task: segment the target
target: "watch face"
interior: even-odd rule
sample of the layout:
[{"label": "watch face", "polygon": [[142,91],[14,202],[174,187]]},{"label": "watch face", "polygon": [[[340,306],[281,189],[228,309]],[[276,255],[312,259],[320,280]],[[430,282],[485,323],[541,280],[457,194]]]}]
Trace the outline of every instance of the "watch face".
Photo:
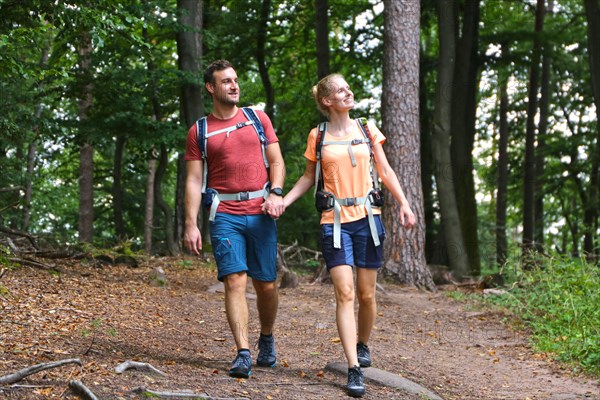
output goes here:
[{"label": "watch face", "polygon": [[270,192],[278,196],[282,196],[283,194],[283,190],[280,188],[276,187],[271,189]]}]

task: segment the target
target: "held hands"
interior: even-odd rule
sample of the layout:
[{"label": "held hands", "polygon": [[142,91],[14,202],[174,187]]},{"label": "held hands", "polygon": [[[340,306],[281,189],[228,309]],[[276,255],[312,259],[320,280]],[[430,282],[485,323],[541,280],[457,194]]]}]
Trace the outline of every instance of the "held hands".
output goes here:
[{"label": "held hands", "polygon": [[265,201],[262,205],[262,209],[263,213],[268,214],[272,219],[277,219],[283,214],[285,210],[285,206],[282,197],[277,195],[271,194]]}]

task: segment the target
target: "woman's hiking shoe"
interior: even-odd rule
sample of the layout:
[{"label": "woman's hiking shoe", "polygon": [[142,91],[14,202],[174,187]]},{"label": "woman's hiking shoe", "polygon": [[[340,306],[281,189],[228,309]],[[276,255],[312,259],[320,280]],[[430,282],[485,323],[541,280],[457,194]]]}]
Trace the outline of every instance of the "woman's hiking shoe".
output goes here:
[{"label": "woman's hiking shoe", "polygon": [[242,378],[248,378],[251,374],[251,368],[252,360],[251,355],[249,350],[244,349],[239,351],[235,359],[232,364],[229,374],[231,377]]},{"label": "woman's hiking shoe", "polygon": [[347,391],[349,396],[356,397],[362,397],[365,393],[365,388],[363,380],[363,375],[361,370],[359,366],[355,366],[348,369],[348,378]]},{"label": "woman's hiking shoe", "polygon": [[364,344],[358,341],[357,346],[357,356],[359,364],[359,366],[364,368],[372,366],[371,365],[371,360],[370,351],[367,345]]},{"label": "woman's hiking shoe", "polygon": [[257,365],[263,367],[275,367],[276,363],[276,357],[274,339],[273,335],[266,336],[261,334],[259,339],[258,344],[259,351],[257,359]]}]

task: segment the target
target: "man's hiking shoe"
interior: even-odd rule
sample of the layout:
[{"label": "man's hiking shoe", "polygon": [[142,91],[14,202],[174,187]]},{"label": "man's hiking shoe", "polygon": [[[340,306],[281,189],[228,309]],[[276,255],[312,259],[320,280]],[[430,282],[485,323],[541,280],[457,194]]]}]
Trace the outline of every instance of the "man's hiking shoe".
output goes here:
[{"label": "man's hiking shoe", "polygon": [[365,388],[363,380],[363,375],[361,370],[359,366],[355,366],[348,369],[348,378],[347,391],[349,396],[356,397],[362,397],[365,393]]},{"label": "man's hiking shoe", "polygon": [[359,366],[364,368],[372,366],[371,365],[371,360],[370,351],[367,345],[364,344],[358,341],[357,346],[357,356],[359,364]]},{"label": "man's hiking shoe", "polygon": [[251,374],[251,367],[252,361],[250,353],[248,350],[240,350],[232,364],[229,374],[231,377],[242,378],[248,378]]},{"label": "man's hiking shoe", "polygon": [[276,363],[275,344],[273,335],[265,336],[261,334],[259,339],[258,344],[259,351],[257,359],[257,365],[263,367],[274,367]]}]

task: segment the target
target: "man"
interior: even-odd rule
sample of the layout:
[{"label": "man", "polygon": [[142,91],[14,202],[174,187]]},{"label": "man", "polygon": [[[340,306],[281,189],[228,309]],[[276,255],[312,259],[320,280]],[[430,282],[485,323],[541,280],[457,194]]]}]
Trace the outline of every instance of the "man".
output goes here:
[{"label": "man", "polygon": [[[229,372],[232,377],[248,378],[251,373],[252,356],[250,352],[248,332],[248,306],[246,300],[247,277],[251,277],[257,296],[257,305],[260,323],[259,351],[256,365],[274,367],[276,362],[273,328],[278,306],[278,294],[276,284],[277,233],[275,220],[266,214],[280,215],[283,211],[282,191],[285,175],[285,168],[277,137],[268,116],[262,111],[255,111],[266,136],[266,146],[262,146],[256,120],[253,124],[246,110],[237,107],[240,95],[236,71],[227,60],[219,60],[212,63],[204,72],[205,88],[213,99],[213,111],[206,118],[206,125],[196,124],[189,129],[186,145],[187,176],[185,201],[186,217],[184,243],[189,250],[198,255],[202,247],[201,233],[197,225],[197,217],[201,203],[212,203],[210,230],[214,257],[217,265],[218,279],[224,283],[225,293],[225,307],[228,321],[238,352]],[[198,142],[198,126],[206,135],[206,141]],[[208,189],[202,195],[203,179]],[[206,164],[202,158],[202,153],[206,154]],[[265,157],[269,167],[265,166]]]}]

